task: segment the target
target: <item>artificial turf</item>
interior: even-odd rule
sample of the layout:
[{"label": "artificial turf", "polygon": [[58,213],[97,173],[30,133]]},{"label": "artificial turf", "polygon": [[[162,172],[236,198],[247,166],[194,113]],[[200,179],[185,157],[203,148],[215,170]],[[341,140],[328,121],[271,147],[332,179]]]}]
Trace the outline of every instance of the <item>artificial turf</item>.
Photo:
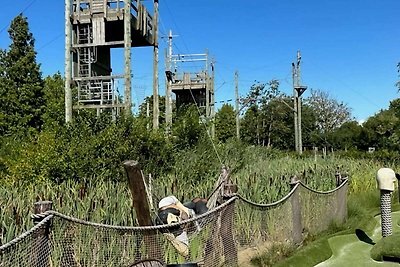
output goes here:
[{"label": "artificial turf", "polygon": [[[379,205],[376,200],[379,200],[379,195],[374,194],[364,194],[355,201],[355,197],[349,203],[349,219],[344,226],[344,230],[333,233],[323,233],[314,241],[299,249],[290,257],[279,262],[275,262],[273,266],[330,266],[373,266],[377,265],[384,266],[400,266],[391,262],[378,262],[371,258],[370,252],[376,242],[377,244],[381,238],[380,226],[379,213]],[[400,232],[400,228],[397,223],[400,219],[400,213],[394,213],[393,218],[395,235],[382,245],[382,249],[377,250],[377,255],[381,255],[382,260],[384,255],[393,257],[393,247],[396,247],[395,254],[400,250],[399,239],[395,237],[398,236],[396,232]],[[399,211],[399,204],[395,202],[391,209]]]}]

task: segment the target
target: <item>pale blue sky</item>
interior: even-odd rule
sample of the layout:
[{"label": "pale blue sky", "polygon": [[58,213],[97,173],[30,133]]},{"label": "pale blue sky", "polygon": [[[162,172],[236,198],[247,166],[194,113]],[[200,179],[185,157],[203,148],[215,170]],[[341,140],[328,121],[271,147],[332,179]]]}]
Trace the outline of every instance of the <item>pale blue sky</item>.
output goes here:
[{"label": "pale blue sky", "polygon": [[[400,60],[400,0],[317,0],[291,1],[287,0],[241,1],[215,1],[160,0],[160,35],[165,37],[170,28],[178,37],[174,38],[174,53],[203,53],[207,49],[216,62],[216,102],[234,98],[234,72],[238,69],[240,94],[245,95],[254,80],[265,82],[275,78],[281,80],[281,91],[291,95],[291,62],[295,60],[297,49],[302,51],[302,79],[304,84],[311,88],[329,91],[331,96],[348,104],[357,120],[363,120],[380,110],[388,107],[390,100],[399,97],[394,85],[398,77],[396,65]],[[56,0],[46,2],[35,0],[18,0],[2,6],[0,13],[0,48],[7,48],[9,42],[7,30],[10,20],[22,11],[28,17],[30,28],[36,39],[36,47],[44,75],[50,75],[58,71],[64,72],[64,0]],[[147,48],[132,49],[133,61],[133,100],[135,105],[139,104],[145,96],[152,92],[152,48]],[[163,59],[166,39],[160,41],[160,94],[164,94],[164,83],[163,79],[164,67]],[[115,72],[122,68],[119,58],[120,51],[115,51],[113,55],[115,64],[113,68]],[[152,6],[152,1],[148,0],[144,3]]]}]

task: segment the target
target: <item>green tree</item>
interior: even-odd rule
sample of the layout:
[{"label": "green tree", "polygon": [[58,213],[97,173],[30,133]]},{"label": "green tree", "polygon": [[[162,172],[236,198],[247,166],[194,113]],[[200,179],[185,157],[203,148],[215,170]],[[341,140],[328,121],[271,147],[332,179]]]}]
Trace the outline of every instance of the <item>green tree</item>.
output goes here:
[{"label": "green tree", "polygon": [[173,124],[172,134],[176,137],[175,141],[178,148],[187,148],[195,146],[203,135],[206,127],[202,124],[206,122],[201,121],[196,105],[192,104],[187,106],[181,106],[177,115],[177,117]]},{"label": "green tree", "polygon": [[356,121],[348,121],[350,122],[346,122],[333,132],[331,138],[333,145],[337,148],[345,150],[356,150],[363,146],[360,142],[360,137],[363,130],[363,127]]},{"label": "green tree", "polygon": [[236,114],[232,105],[226,104],[224,104],[218,111],[216,114],[215,121],[215,127],[216,135],[217,139],[223,142],[224,142],[230,138],[236,136],[236,123],[235,116]]},{"label": "green tree", "polygon": [[282,116],[286,116],[287,110],[279,101],[285,96],[279,91],[279,81],[275,80],[272,80],[266,84],[262,83],[257,83],[251,86],[249,94],[245,99],[250,106],[247,110],[243,119],[242,127],[243,139],[250,143],[269,147],[272,146],[274,133],[278,131],[280,124],[278,117]]},{"label": "green tree", "polygon": [[389,108],[385,110],[382,110],[373,116],[370,117],[363,125],[363,132],[364,148],[371,146],[381,149],[396,150],[400,149],[400,99],[396,99],[391,102]]},{"label": "green tree", "polygon": [[60,73],[57,73],[52,76],[46,77],[44,81],[44,97],[46,105],[44,109],[43,120],[45,128],[53,128],[60,125],[63,125],[65,120],[65,108],[64,81]]},{"label": "green tree", "polygon": [[42,117],[44,104],[43,81],[41,77],[40,66],[36,61],[36,53],[34,47],[35,40],[29,30],[27,18],[21,14],[12,21],[8,31],[11,41],[8,51],[0,51],[0,99],[1,103],[0,114],[0,135],[25,134],[40,129],[42,125]]},{"label": "green tree", "polygon": [[290,103],[290,98],[281,96],[273,99],[264,107],[263,114],[265,118],[263,121],[263,128],[265,133],[266,139],[266,147],[273,147],[281,149],[288,149],[294,146],[293,121],[293,113],[286,103]]},{"label": "green tree", "polygon": [[240,132],[241,136],[241,139],[247,143],[255,145],[259,145],[259,126],[258,122],[259,112],[258,107],[254,105],[249,108],[246,111],[242,119],[241,120],[241,128]]},{"label": "green tree", "polygon": [[[142,104],[139,105],[139,116],[142,117],[147,117],[147,104],[149,104],[149,114],[150,118],[152,118],[153,110],[153,95],[145,97],[145,98]],[[160,122],[165,122],[165,96],[159,96],[159,110]]]},{"label": "green tree", "polygon": [[[308,147],[311,149],[315,146],[319,146],[324,141],[319,134],[319,131],[318,131],[316,119],[318,115],[314,111],[307,103],[303,103],[302,108],[302,138],[303,146]],[[293,146],[294,144],[294,129],[293,131]],[[293,120],[291,124],[294,124]]]},{"label": "green tree", "polygon": [[248,106],[242,121],[242,138],[247,142],[252,144],[261,145],[261,115],[262,117],[261,111],[262,97],[264,96],[266,88],[266,84],[257,82],[251,86],[249,93],[241,105]]},{"label": "green tree", "polygon": [[335,130],[339,128],[342,124],[351,120],[351,110],[344,102],[339,102],[335,99],[331,97],[328,93],[321,90],[311,90],[311,96],[304,101],[306,105],[307,105],[312,109],[314,114],[316,114],[315,121],[317,130],[318,138],[324,141],[324,145],[331,143],[328,137]]},{"label": "green tree", "polygon": [[389,149],[399,145],[399,138],[398,131],[396,131],[397,126],[398,128],[399,118],[395,114],[393,110],[389,109],[387,110],[383,110],[368,119],[363,125],[367,134],[366,135],[368,141],[368,145],[382,149],[383,148]]}]

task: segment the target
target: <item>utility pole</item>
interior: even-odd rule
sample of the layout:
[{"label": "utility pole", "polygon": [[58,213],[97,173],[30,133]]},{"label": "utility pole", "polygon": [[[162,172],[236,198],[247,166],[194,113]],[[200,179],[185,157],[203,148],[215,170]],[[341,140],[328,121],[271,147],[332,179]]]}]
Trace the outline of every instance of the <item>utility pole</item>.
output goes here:
[{"label": "utility pole", "polygon": [[[131,115],[132,102],[131,97],[131,17],[130,8],[124,8],[124,66],[125,64],[124,75],[125,89],[124,93],[125,99],[125,112],[127,116]],[[124,0],[124,7],[130,7],[132,1],[128,0]]]},{"label": "utility pole", "polygon": [[172,125],[172,93],[171,89],[172,79],[172,70],[171,72],[172,66],[172,30],[169,31],[168,42],[168,49],[167,58],[166,62],[167,64],[166,68],[169,73],[171,77],[168,79],[167,77],[166,86],[165,109],[166,127],[166,131],[167,135],[170,134]]},{"label": "utility pole", "polygon": [[210,85],[211,97],[210,101],[211,103],[211,118],[212,122],[211,127],[211,134],[212,138],[215,138],[215,98],[214,91],[215,73],[215,67],[214,60],[212,60],[211,63],[211,71],[212,71],[211,75],[211,79],[212,81]]},{"label": "utility pole", "polygon": [[[148,120],[150,116],[150,103],[151,102],[147,101],[146,106],[146,119]],[[150,123],[148,122],[147,122],[147,128],[149,131],[150,127]]]},{"label": "utility pole", "polygon": [[239,112],[240,114],[239,107],[239,95],[238,90],[239,92],[238,85],[238,75],[239,77],[238,71],[235,71],[235,98],[236,122],[236,135],[238,140],[240,140],[240,121]]},{"label": "utility pole", "polygon": [[72,75],[71,46],[71,41],[72,41],[71,37],[72,27],[70,19],[71,19],[71,0],[65,0],[65,119],[66,123],[72,122],[72,94],[71,85]]},{"label": "utility pole", "polygon": [[299,50],[297,53],[297,59],[296,63],[292,63],[293,90],[294,100],[294,117],[295,139],[295,149],[297,153],[302,154],[302,141],[301,118],[301,96],[307,88],[307,86],[303,86],[300,84],[301,76],[301,55]]},{"label": "utility pole", "polygon": [[154,14],[153,18],[154,32],[154,37],[153,64],[153,130],[157,130],[159,127],[159,93],[158,95],[159,87],[159,80],[158,65],[159,57],[158,36],[158,0],[154,0]]}]

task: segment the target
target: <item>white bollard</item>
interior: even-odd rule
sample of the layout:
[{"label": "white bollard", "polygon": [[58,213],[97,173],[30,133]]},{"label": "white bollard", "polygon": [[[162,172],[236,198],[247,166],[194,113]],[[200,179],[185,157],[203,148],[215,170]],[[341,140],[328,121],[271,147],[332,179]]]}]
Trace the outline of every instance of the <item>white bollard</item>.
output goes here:
[{"label": "white bollard", "polygon": [[392,228],[391,205],[391,194],[394,190],[394,182],[396,181],[396,177],[395,173],[392,169],[388,168],[382,168],[378,170],[376,177],[379,189],[381,194],[380,196],[381,204],[380,202],[381,214],[381,218],[382,236],[384,237],[392,235]]}]

